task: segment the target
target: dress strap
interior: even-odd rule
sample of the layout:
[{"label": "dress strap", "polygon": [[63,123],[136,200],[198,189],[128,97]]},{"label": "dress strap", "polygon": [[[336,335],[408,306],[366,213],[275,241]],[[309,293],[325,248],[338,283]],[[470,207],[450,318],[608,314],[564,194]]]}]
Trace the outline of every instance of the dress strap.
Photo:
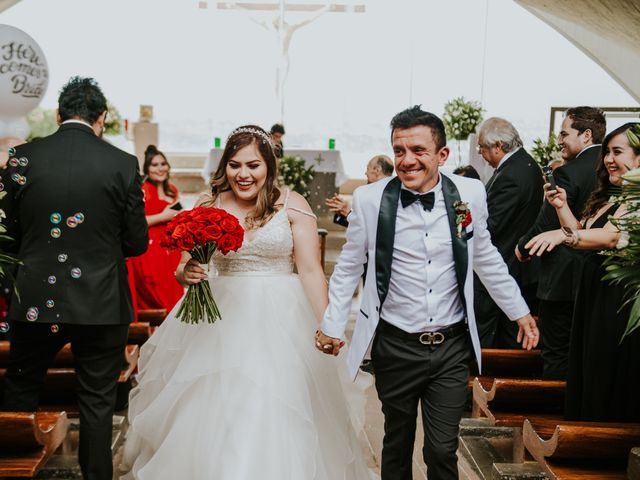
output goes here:
[{"label": "dress strap", "polygon": [[299,213],[306,215],[315,219],[317,219],[317,217],[314,213],[303,210],[298,208],[292,207],[288,207],[288,210],[292,210]]},{"label": "dress strap", "polygon": [[288,202],[290,195],[291,190],[288,187],[286,190],[285,197],[283,205],[283,208],[286,209],[288,208]]}]

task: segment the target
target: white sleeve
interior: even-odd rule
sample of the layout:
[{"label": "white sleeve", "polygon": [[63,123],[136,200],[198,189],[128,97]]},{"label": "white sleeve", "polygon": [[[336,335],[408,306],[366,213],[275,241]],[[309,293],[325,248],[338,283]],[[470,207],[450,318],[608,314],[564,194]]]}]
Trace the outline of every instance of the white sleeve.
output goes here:
[{"label": "white sleeve", "polygon": [[363,273],[366,260],[366,253],[368,249],[368,240],[358,192],[356,189],[353,199],[352,211],[349,215],[349,224],[346,234],[347,240],[338,259],[329,283],[329,304],[326,310],[320,328],[325,335],[336,338],[341,338],[344,334],[350,311],[354,292]]}]

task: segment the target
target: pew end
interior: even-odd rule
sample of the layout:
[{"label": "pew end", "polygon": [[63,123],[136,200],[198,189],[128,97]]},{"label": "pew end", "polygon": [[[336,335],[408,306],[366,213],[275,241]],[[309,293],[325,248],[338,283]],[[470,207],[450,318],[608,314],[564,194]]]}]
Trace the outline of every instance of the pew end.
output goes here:
[{"label": "pew end", "polygon": [[33,477],[51,456],[64,440],[70,423],[64,410],[55,412],[0,412],[0,477]]}]

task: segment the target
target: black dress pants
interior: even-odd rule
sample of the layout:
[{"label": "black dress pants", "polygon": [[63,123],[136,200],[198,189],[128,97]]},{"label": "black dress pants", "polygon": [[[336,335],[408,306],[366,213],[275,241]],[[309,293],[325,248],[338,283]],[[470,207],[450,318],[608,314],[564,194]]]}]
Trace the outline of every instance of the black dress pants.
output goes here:
[{"label": "black dress pants", "polygon": [[543,378],[550,380],[567,380],[568,364],[574,301],[555,301],[541,300],[539,308],[539,328],[541,337],[543,366]]},{"label": "black dress pants", "polygon": [[113,473],[111,446],[112,432],[112,420],[117,388],[117,381],[124,362],[124,351],[128,336],[128,325],[59,325],[58,333],[53,333],[49,324],[14,322],[12,328],[9,365],[4,380],[5,402],[4,408],[8,411],[34,411],[38,408],[40,392],[48,367],[57,353],[65,344],[70,342],[75,360],[77,376],[77,396],[80,414],[80,430],[79,460],[84,480],[111,480]]},{"label": "black dress pants", "polygon": [[375,371],[375,382],[385,419],[381,467],[383,480],[412,480],[412,455],[414,446],[418,403],[421,407],[424,432],[423,458],[427,466],[429,480],[458,480],[457,454],[459,426],[467,396],[467,386],[472,349],[469,334],[464,333],[446,340],[440,345],[424,345],[416,341],[402,339],[379,331],[374,339],[372,350],[372,360]]}]

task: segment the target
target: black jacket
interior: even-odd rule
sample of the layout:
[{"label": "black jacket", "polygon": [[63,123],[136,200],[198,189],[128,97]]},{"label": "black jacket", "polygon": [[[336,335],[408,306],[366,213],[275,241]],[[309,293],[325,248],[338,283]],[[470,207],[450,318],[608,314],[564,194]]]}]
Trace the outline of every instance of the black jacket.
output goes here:
[{"label": "black jacket", "polygon": [[[596,182],[595,170],[600,158],[601,146],[597,145],[587,149],[561,167],[557,168],[554,172],[554,177],[557,184],[567,191],[567,202],[574,216],[579,220],[587,199],[595,188]],[[569,247],[561,245],[550,252],[546,252],[541,258],[541,263],[537,295],[541,300],[558,301],[572,301],[575,297],[574,266],[576,255]],[[518,242],[519,252],[525,253],[524,245],[533,237],[539,233],[560,228],[560,224],[555,208],[545,200],[534,225]]]},{"label": "black jacket", "polygon": [[9,320],[92,325],[125,324],[133,320],[133,310],[124,257],[139,255],[148,247],[148,230],[145,218],[140,176],[136,157],[122,151],[96,136],[90,127],[77,123],[67,123],[51,136],[17,147],[15,158],[24,160],[16,166],[9,166],[3,174],[7,194],[1,204],[7,215],[8,232],[16,241],[13,249],[24,264],[17,269],[17,287],[20,298],[12,297],[9,310]]},{"label": "black jacket", "polygon": [[497,169],[493,176],[487,184],[488,227],[493,243],[498,249],[509,269],[510,274],[523,286],[537,283],[539,262],[530,262],[522,263],[517,260],[514,250],[518,241],[533,225],[536,220],[544,199],[543,186],[544,182],[541,170],[535,161],[524,148],[520,148]]}]

